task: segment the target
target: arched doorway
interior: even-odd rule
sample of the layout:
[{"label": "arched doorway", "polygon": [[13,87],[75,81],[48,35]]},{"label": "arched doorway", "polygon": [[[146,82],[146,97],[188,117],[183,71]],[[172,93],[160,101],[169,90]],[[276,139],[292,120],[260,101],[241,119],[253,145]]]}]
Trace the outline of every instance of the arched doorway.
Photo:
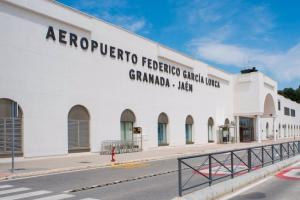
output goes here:
[{"label": "arched doorway", "polygon": [[90,151],[90,143],[89,138],[90,130],[89,126],[90,120],[90,116],[88,111],[84,106],[78,105],[74,105],[69,112],[68,117],[68,149],[69,153],[76,152],[83,152]]},{"label": "arched doorway", "polygon": [[189,115],[186,117],[185,128],[186,144],[191,144],[195,143],[193,141],[193,125],[194,121],[191,115]]},{"label": "arched doorway", "polygon": [[165,113],[161,113],[158,118],[158,146],[165,146],[169,145],[168,142],[167,126],[169,121],[168,122],[168,117]]},{"label": "arched doorway", "polygon": [[211,116],[208,120],[208,142],[213,143],[214,141],[215,136],[214,135],[214,121],[212,117]]},{"label": "arched doorway", "polygon": [[274,100],[271,94],[267,94],[265,98],[264,105],[264,117],[272,117],[276,115],[276,110]]},{"label": "arched doorway", "polygon": [[121,140],[124,141],[133,141],[133,130],[134,124],[136,120],[134,113],[131,110],[127,109],[122,112],[120,121],[121,129]]},{"label": "arched doorway", "polygon": [[0,157],[7,157],[11,156],[12,146],[13,137],[14,137],[15,153],[15,155],[20,156],[22,156],[23,152],[23,113],[21,107],[14,101],[10,99],[2,98],[0,100]]}]

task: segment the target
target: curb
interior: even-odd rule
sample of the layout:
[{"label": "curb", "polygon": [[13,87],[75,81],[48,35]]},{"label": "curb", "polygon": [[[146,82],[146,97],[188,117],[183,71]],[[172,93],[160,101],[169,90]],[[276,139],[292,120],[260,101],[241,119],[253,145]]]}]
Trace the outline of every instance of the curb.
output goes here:
[{"label": "curb", "polygon": [[176,197],[172,200],[211,200],[219,198],[227,194],[231,193],[240,189],[261,179],[266,178],[266,177],[274,174],[282,169],[287,167],[295,163],[300,161],[300,155],[295,156],[289,159],[285,160],[279,162],[265,167],[251,172],[227,181],[224,181],[215,185],[187,194],[182,197]]}]

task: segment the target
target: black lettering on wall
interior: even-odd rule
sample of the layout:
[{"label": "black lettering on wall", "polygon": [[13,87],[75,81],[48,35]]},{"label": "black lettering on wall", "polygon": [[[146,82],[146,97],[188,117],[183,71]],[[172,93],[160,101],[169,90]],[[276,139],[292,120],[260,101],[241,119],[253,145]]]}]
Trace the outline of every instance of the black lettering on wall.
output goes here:
[{"label": "black lettering on wall", "polygon": [[63,44],[66,44],[68,42],[65,40],[67,32],[64,30],[59,29],[59,42]]},{"label": "black lettering on wall", "polygon": [[94,50],[98,48],[98,42],[93,40],[91,42],[91,51],[94,52]]},{"label": "black lettering on wall", "polygon": [[112,46],[110,46],[110,56],[111,58],[115,58],[116,57],[115,54],[115,50],[116,48]]},{"label": "black lettering on wall", "polygon": [[127,62],[129,62],[130,51],[129,53],[129,51],[125,51],[126,59]]},{"label": "black lettering on wall", "polygon": [[47,39],[51,38],[53,41],[56,41],[55,34],[52,26],[49,26],[47,31],[46,38]]},{"label": "black lettering on wall", "polygon": [[80,45],[83,50],[87,50],[89,46],[89,44],[88,39],[84,37],[83,36],[80,40]]},{"label": "black lettering on wall", "polygon": [[118,49],[117,52],[117,59],[122,60],[123,60],[123,50],[122,49]]},{"label": "black lettering on wall", "polygon": [[133,64],[137,64],[138,60],[138,58],[136,54],[132,54],[132,58],[131,59]]},{"label": "black lettering on wall", "polygon": [[73,46],[77,47],[77,35],[72,33],[69,34],[70,46],[71,46],[75,45]]},{"label": "black lettering on wall", "polygon": [[131,80],[135,80],[135,71],[132,69],[130,69],[129,74],[129,76]]},{"label": "black lettering on wall", "polygon": [[107,56],[107,44],[100,43],[100,50],[101,54],[105,56],[106,54]]}]

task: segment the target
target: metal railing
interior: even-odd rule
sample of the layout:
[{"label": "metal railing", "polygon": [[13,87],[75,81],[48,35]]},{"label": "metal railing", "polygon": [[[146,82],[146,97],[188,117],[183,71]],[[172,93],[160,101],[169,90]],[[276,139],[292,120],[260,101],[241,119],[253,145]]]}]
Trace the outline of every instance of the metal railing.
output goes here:
[{"label": "metal railing", "polygon": [[112,152],[113,147],[115,148],[114,150],[116,154],[127,153],[142,151],[140,141],[137,140],[133,141],[114,140],[105,140],[107,141],[103,141],[101,145],[101,149],[100,154],[103,155],[110,155]]},{"label": "metal railing", "polygon": [[249,172],[280,161],[294,156],[300,153],[300,141],[292,141],[288,142],[268,145],[251,147],[249,148],[237,149],[229,151],[224,151],[199,155],[178,158],[178,182],[179,196],[182,196],[183,192],[204,188],[216,183],[236,177]]},{"label": "metal railing", "polygon": [[0,121],[0,157],[7,157],[12,155],[12,151],[13,149],[16,154],[21,154],[22,152],[22,136],[23,138],[22,129],[22,119],[20,118],[1,118]]}]

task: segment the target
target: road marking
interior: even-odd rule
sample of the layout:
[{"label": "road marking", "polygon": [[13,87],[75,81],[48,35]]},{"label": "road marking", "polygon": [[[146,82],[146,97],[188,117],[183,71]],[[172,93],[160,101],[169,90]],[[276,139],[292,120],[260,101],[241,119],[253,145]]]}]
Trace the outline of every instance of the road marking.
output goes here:
[{"label": "road marking", "polygon": [[276,174],[276,177],[283,179],[290,180],[298,180],[299,182],[300,178],[300,167],[290,167],[285,169],[280,171],[280,172]]},{"label": "road marking", "polygon": [[16,189],[12,189],[0,191],[0,195],[13,193],[17,192],[21,192],[30,190],[30,188],[14,188]]},{"label": "road marking", "polygon": [[60,200],[69,198],[74,197],[74,195],[66,194],[58,194],[60,195],[55,195],[41,198],[35,199],[33,200]]},{"label": "road marking", "polygon": [[10,185],[1,185],[0,188],[1,189],[10,188],[14,186]]},{"label": "road marking", "polygon": [[111,168],[115,168],[128,169],[139,168],[148,166],[150,165],[144,162],[130,162],[132,163],[117,164],[111,166]]},{"label": "road marking", "polygon": [[51,193],[50,191],[36,191],[34,192],[24,193],[16,195],[4,197],[0,198],[0,200],[15,200],[25,198],[27,198],[40,195]]},{"label": "road marking", "polygon": [[85,198],[83,199],[80,200],[98,200],[100,199],[88,198]]},{"label": "road marking", "polygon": [[[64,191],[64,193],[69,193],[80,192],[86,190],[94,189],[95,188],[99,188],[103,187],[110,186],[122,183],[135,181],[148,178],[164,175],[165,175],[179,171],[177,170],[179,169],[174,169],[176,170],[167,171],[159,173],[146,175],[144,176],[140,176],[126,179],[122,180],[119,180],[111,182],[95,185],[83,187],[84,188],[80,188],[69,190]],[[184,168],[183,170],[185,170]]]}]

